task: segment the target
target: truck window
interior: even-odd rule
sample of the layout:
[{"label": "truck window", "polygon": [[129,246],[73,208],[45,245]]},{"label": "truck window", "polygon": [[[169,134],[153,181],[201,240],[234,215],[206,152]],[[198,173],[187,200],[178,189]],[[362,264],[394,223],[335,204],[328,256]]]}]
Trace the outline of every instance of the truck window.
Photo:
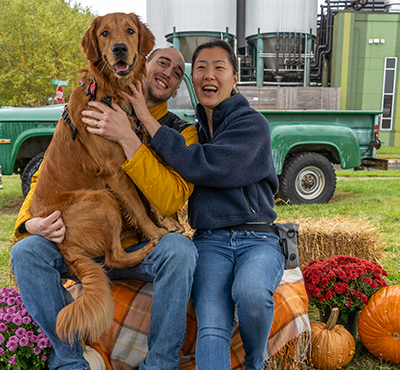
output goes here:
[{"label": "truck window", "polygon": [[177,92],[177,96],[174,98],[170,98],[168,101],[168,109],[171,110],[179,109],[188,110],[193,109],[188,89],[185,80],[182,80],[180,87]]}]

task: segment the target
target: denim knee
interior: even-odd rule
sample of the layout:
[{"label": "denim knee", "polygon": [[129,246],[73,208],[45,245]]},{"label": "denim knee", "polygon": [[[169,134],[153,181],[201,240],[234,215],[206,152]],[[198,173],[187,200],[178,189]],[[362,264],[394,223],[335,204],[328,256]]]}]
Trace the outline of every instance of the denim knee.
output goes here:
[{"label": "denim knee", "polygon": [[204,328],[199,328],[197,335],[198,339],[199,340],[200,340],[205,337],[213,337],[216,339],[222,339],[228,343],[229,346],[231,342],[232,331],[226,329],[214,327],[206,327]]},{"label": "denim knee", "polygon": [[195,266],[198,254],[197,250],[193,242],[189,239],[181,234],[177,233],[169,233],[161,238],[159,243],[162,244],[163,253],[167,255],[168,260],[172,261],[183,269],[188,268],[193,269]]},{"label": "denim knee", "polygon": [[16,243],[11,249],[10,253],[11,267],[18,265],[23,265],[29,262],[29,259],[27,259],[27,256],[32,254],[33,253],[33,249],[34,243],[35,243],[34,238],[38,238],[40,241],[40,237],[31,236],[26,238],[25,238]]}]

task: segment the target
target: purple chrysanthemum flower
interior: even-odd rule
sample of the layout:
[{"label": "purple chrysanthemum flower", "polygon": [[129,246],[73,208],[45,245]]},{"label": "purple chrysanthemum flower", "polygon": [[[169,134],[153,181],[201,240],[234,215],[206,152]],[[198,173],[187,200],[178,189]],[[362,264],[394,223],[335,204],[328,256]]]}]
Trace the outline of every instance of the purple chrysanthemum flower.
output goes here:
[{"label": "purple chrysanthemum flower", "polygon": [[7,309],[7,313],[11,314],[15,314],[16,310],[16,308],[14,307],[10,307]]},{"label": "purple chrysanthemum flower", "polygon": [[5,350],[1,347],[0,348],[0,356],[3,356],[5,354]]},{"label": "purple chrysanthemum flower", "polygon": [[8,297],[7,303],[10,307],[11,306],[15,304],[16,302],[16,298],[12,297],[10,297],[9,299]]},{"label": "purple chrysanthemum flower", "polygon": [[38,355],[41,351],[41,349],[37,347],[36,346],[33,350],[34,354]]},{"label": "purple chrysanthemum flower", "polygon": [[15,356],[11,356],[9,360],[9,364],[11,365],[15,365]]},{"label": "purple chrysanthemum flower", "polygon": [[11,352],[15,350],[18,346],[18,342],[11,341],[9,340],[6,345],[6,348]]},{"label": "purple chrysanthemum flower", "polygon": [[22,319],[23,324],[28,325],[26,324],[30,324],[32,320],[30,316],[24,316]]},{"label": "purple chrysanthemum flower", "polygon": [[16,333],[16,334],[19,338],[23,337],[26,333],[26,329],[21,327],[17,329],[15,333]]},{"label": "purple chrysanthemum flower", "polygon": [[6,323],[5,325],[2,321],[0,324],[0,332],[2,332],[6,330],[7,328]]},{"label": "purple chrysanthemum flower", "polygon": [[0,344],[2,344],[3,343],[5,339],[3,335],[1,333],[0,336]]},{"label": "purple chrysanthemum flower", "polygon": [[22,320],[20,316],[15,315],[12,320],[13,323],[18,326],[22,324]]},{"label": "purple chrysanthemum flower", "polygon": [[3,318],[3,320],[8,321],[6,322],[10,322],[12,319],[13,318],[12,315],[8,314],[5,314]]},{"label": "purple chrysanthemum flower", "polygon": [[13,342],[18,343],[19,339],[16,335],[14,335],[10,337],[8,341],[11,342]]},{"label": "purple chrysanthemum flower", "polygon": [[29,339],[25,337],[22,337],[19,341],[19,345],[22,347],[26,347],[29,343]]},{"label": "purple chrysanthemum flower", "polygon": [[32,331],[27,331],[25,334],[25,335],[27,338],[31,338],[34,334]]},{"label": "purple chrysanthemum flower", "polygon": [[48,346],[48,342],[47,338],[41,338],[38,342],[38,347],[42,349],[47,347]]}]

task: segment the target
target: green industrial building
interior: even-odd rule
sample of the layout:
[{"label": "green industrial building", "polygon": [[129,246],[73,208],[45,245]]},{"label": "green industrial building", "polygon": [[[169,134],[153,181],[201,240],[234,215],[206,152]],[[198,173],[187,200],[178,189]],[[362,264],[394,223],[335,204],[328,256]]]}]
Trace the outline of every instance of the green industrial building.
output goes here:
[{"label": "green industrial building", "polygon": [[331,68],[331,87],[341,87],[340,110],[383,110],[379,129],[382,146],[400,146],[400,111],[399,78],[397,58],[400,54],[400,13],[376,13],[345,11],[340,11],[334,16],[333,38]]}]

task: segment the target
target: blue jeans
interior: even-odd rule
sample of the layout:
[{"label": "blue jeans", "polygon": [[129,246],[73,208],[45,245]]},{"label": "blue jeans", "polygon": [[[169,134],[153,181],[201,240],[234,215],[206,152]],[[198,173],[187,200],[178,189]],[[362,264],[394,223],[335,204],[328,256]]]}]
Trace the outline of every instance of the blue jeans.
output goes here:
[{"label": "blue jeans", "polygon": [[245,370],[263,370],[265,352],[274,314],[274,305],[273,294],[280,282],[284,271],[284,258],[281,252],[278,236],[272,233],[229,230],[204,230],[195,232],[193,239],[199,253],[194,279],[192,295],[195,307],[198,323],[198,330],[196,350],[196,360],[197,370],[230,370],[230,347],[234,318],[234,308],[236,304],[240,332],[245,352]]},{"label": "blue jeans", "polygon": [[[185,339],[186,323],[186,313],[192,285],[197,256],[196,248],[189,239],[180,234],[171,233],[162,237],[156,246],[143,262],[136,266],[122,269],[107,269],[110,279],[122,279],[129,278],[154,282],[154,293],[152,302],[150,332],[148,338],[148,356],[140,363],[140,370],[155,370],[164,369],[177,370],[179,366],[179,351]],[[72,302],[72,297],[62,285],[61,279],[69,277],[67,267],[55,244],[39,236],[30,236],[16,243],[11,250],[11,264],[21,295],[24,304],[33,319],[50,339],[53,349],[49,358],[49,368],[67,370],[90,370],[88,362],[84,359],[82,346],[77,341],[73,347],[60,340],[55,332],[57,314],[66,305]],[[146,241],[125,250],[129,252],[145,247]],[[104,257],[96,260],[104,263]]]}]

